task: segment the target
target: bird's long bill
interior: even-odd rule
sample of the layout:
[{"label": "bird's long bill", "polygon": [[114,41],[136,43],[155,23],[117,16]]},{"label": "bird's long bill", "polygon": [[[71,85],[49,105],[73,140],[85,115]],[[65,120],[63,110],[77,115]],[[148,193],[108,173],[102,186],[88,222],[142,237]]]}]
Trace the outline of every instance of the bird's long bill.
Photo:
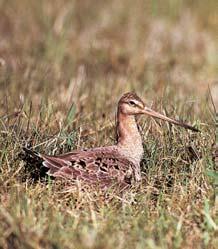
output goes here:
[{"label": "bird's long bill", "polygon": [[170,118],[157,112],[156,112],[153,110],[147,107],[146,106],[143,112],[143,113],[159,119],[161,119],[165,121],[169,121],[168,122],[173,124],[178,125],[187,129],[189,129],[196,132],[199,132],[199,130],[195,128],[194,127],[177,120],[173,119]]}]

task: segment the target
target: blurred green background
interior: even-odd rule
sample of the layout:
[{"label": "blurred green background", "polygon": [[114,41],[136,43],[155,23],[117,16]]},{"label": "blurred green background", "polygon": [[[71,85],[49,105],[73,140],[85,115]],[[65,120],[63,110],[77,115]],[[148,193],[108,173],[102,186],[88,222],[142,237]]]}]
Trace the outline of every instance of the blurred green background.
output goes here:
[{"label": "blurred green background", "polygon": [[176,90],[178,99],[193,95],[200,97],[205,95],[208,85],[217,91],[218,47],[218,26],[217,1],[210,0],[206,1],[172,0],[163,1],[121,0],[104,1],[92,0],[70,1],[58,0],[46,1],[22,0],[16,1],[0,0],[0,33],[1,37],[0,46],[1,67],[0,82],[1,114],[5,111],[5,97],[11,98],[10,108],[16,108],[20,98],[31,99],[35,106],[40,103],[42,95],[54,102],[60,111],[61,105],[64,109],[73,101],[77,101],[89,111],[93,111],[93,105],[101,106],[101,101],[106,101],[105,106],[114,105],[120,95],[127,90],[133,90],[140,93],[142,97],[154,100],[161,97],[168,88]]}]

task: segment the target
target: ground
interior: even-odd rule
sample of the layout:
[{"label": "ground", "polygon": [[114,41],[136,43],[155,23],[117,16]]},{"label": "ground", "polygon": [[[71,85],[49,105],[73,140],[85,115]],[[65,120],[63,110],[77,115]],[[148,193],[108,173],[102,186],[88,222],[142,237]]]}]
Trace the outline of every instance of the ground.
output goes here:
[{"label": "ground", "polygon": [[[217,105],[218,54],[217,29],[218,25],[217,0],[200,1],[178,0],[153,1],[134,0],[79,1],[57,0],[40,1],[28,0],[1,0],[0,8],[0,154],[0,248],[8,249],[21,248],[97,248],[101,249],[118,248],[218,248],[214,184],[215,174],[212,154],[215,141],[215,115],[214,106]],[[79,182],[75,188],[71,188],[64,182],[40,179],[33,181],[30,171],[36,166],[26,169],[21,155],[23,146],[29,146],[38,151],[50,154],[56,154],[80,148],[114,144],[115,114],[117,102],[120,96],[127,91],[135,91],[152,108],[169,116],[182,120],[199,128],[201,132],[196,133],[145,117],[139,117],[145,153],[141,167],[143,174],[143,183],[122,193],[112,188],[105,192],[98,188],[92,189]]]}]

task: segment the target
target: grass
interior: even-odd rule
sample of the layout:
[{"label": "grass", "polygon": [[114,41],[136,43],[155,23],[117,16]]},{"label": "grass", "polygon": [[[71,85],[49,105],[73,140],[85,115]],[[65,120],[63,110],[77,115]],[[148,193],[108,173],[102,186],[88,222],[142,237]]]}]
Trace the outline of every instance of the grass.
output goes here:
[{"label": "grass", "polygon": [[[22,0],[18,1],[2,0],[0,4],[0,32],[1,36],[0,47],[0,198],[0,248],[128,248],[217,248],[217,211],[214,187],[216,176],[212,154],[215,138],[215,114],[208,89],[209,85],[214,100],[214,104],[218,106],[218,100],[215,93],[217,89],[218,48],[217,41],[218,18],[216,1],[154,1],[130,0],[96,1],[68,1],[60,0],[46,1]],[[141,167],[143,174],[143,183],[121,194],[117,190],[112,188],[105,192],[78,184],[75,188],[69,189],[64,182],[39,180],[34,183],[19,156],[22,146],[28,145],[43,153],[56,154],[79,148],[113,144],[114,140],[114,117],[116,105],[120,95],[127,91],[135,91],[153,108],[172,117],[179,118],[197,126],[202,132],[198,134],[143,117],[139,121],[141,126],[145,153]]]}]

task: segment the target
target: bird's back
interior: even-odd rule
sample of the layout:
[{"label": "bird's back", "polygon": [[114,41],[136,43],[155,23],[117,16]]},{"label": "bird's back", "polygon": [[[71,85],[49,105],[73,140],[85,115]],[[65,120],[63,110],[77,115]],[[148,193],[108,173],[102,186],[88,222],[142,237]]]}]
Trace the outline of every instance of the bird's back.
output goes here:
[{"label": "bird's back", "polygon": [[98,183],[102,185],[109,185],[113,182],[125,183],[130,184],[133,178],[134,164],[126,158],[119,153],[117,146],[111,146],[107,147],[101,147],[92,149],[84,150],[72,151],[72,152],[56,156],[50,156],[30,151],[29,152],[33,157],[37,155],[43,160],[42,163],[48,170],[48,174],[54,177],[70,179],[75,180],[80,180],[84,181],[88,183],[94,184]]}]

